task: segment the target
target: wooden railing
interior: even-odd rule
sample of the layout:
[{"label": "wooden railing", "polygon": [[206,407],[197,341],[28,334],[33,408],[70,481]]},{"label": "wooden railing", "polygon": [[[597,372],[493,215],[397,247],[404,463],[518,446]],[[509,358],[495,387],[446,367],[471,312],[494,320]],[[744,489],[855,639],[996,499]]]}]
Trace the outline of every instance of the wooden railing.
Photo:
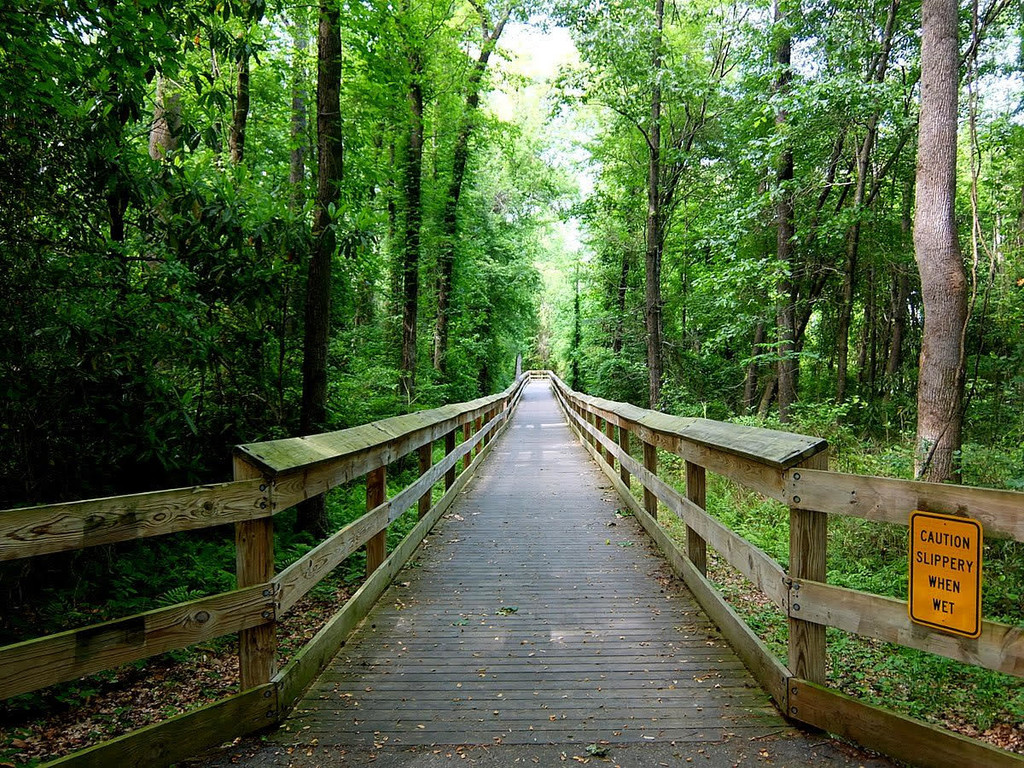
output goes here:
[{"label": "wooden railing", "polygon": [[[337,432],[238,446],[235,455],[235,482],[6,511],[0,511],[0,562],[234,523],[238,589],[108,622],[0,648],[0,700],[227,634],[239,633],[240,694],[48,763],[63,766],[162,766],[280,721],[366,613],[466,483],[493,438],[504,428],[529,378],[525,373],[503,393],[456,405],[400,416]],[[291,506],[365,475],[368,511],[275,575],[273,516]],[[275,624],[298,600],[344,560],[365,545],[367,579],[344,606],[282,670],[275,669]],[[418,455],[419,479],[388,500],[385,493],[386,466],[414,451]],[[388,525],[416,504],[420,521],[389,556],[385,550]],[[433,444],[443,439],[443,459],[433,462]],[[443,480],[445,494],[432,504],[432,488]]]},{"label": "wooden railing", "polygon": [[[986,536],[1024,541],[1024,493],[945,485],[829,472],[826,441],[794,434],[692,418],[682,418],[585,395],[568,388],[555,374],[549,374],[554,392],[570,424],[681,577],[782,711],[793,719],[841,735],[918,766],[1024,766],[1023,756],[858,701],[826,687],[826,626],[914,648],[1013,675],[1024,676],[1024,628],[984,620],[978,639],[954,636],[909,621],[907,602],[826,584],[827,515],[848,515],[906,526],[914,510],[957,515],[981,521]],[[708,470],[790,506],[789,570],[704,511]],[[773,655],[706,578],[706,549],[709,545],[756,586],[788,617],[788,666]],[[685,462],[686,492],[682,495],[657,475],[658,449],[680,456]],[[659,503],[686,524],[685,552],[658,521]],[[635,500],[631,492],[631,477],[643,487],[643,504]],[[641,442],[642,463],[631,456],[631,438]]]}]

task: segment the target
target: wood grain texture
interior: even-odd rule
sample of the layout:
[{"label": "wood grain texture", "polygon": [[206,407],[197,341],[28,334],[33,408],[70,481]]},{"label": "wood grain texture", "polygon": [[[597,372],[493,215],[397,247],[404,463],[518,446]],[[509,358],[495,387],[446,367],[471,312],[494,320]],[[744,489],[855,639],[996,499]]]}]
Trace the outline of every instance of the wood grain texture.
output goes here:
[{"label": "wood grain texture", "polygon": [[530,388],[516,419],[486,460],[474,462],[475,475],[449,516],[428,540],[416,567],[404,570],[296,709],[290,733],[325,744],[367,744],[489,743],[498,736],[505,743],[573,743],[601,738],[630,741],[647,739],[716,740],[731,732],[754,738],[786,727],[714,629],[677,583],[668,582],[664,561],[643,545],[642,533],[632,520],[615,517],[619,505],[552,410],[550,397],[539,386]]},{"label": "wood grain texture", "polygon": [[667,532],[643,508],[635,499],[627,486],[611,473],[605,470],[622,501],[632,510],[637,519],[665,556],[673,569],[684,581],[703,609],[722,632],[734,650],[762,687],[783,711],[787,704],[787,682],[791,675],[790,671],[780,662],[723,598],[714,586],[688,560]]},{"label": "wood grain texture", "polygon": [[790,681],[790,716],[802,722],[849,739],[922,768],[964,768],[971,766],[990,768],[1024,768],[1024,757],[926,723],[872,706],[807,681],[795,678]]},{"label": "wood grain texture", "polygon": [[[614,452],[619,460],[642,485],[716,550],[734,567],[742,573],[778,606],[786,611],[789,595],[786,572],[769,555],[747,541],[684,497],[660,478],[609,442],[605,445]],[[570,417],[581,434],[593,429],[591,436],[601,440],[608,439],[579,417],[574,414]]]},{"label": "wood grain texture", "polygon": [[[654,445],[645,442],[642,444],[643,456],[643,466],[646,471],[652,475],[656,475],[658,466],[657,449]],[[643,502],[645,511],[652,517],[657,519],[658,513],[658,497],[648,483],[644,483]]]},{"label": "wood grain texture", "polygon": [[[418,470],[421,477],[429,471],[433,461],[432,456],[433,442],[422,446],[418,450]],[[418,517],[423,518],[431,507],[432,483],[431,487],[425,490],[418,500],[417,505]]]},{"label": "wood grain texture", "polygon": [[[445,456],[451,455],[455,449],[456,443],[456,430],[452,429],[444,435]],[[454,462],[445,474],[445,490],[450,489],[455,481],[457,472]]]},{"label": "wood grain texture", "polygon": [[282,571],[274,580],[278,593],[279,614],[284,614],[313,587],[376,534],[387,526],[390,515],[390,504],[383,504],[353,521],[315,547]]},{"label": "wood grain texture", "polygon": [[[789,575],[795,580],[812,580],[822,582],[826,581],[827,553],[827,515],[821,512],[791,507],[790,516]],[[799,603],[791,600],[789,615],[789,666],[795,676],[823,685],[826,679],[826,647],[825,626],[805,620],[799,610]],[[826,451],[807,460],[807,469],[827,469],[828,457]]]},{"label": "wood grain texture", "polygon": [[[236,569],[237,587],[242,588],[270,583],[274,575],[274,530],[272,517],[235,523]],[[265,612],[267,621],[239,633],[239,678],[242,691],[268,683],[276,669],[276,610],[273,605]],[[262,471],[245,457],[236,455],[233,461],[235,478],[241,480],[262,476]]]},{"label": "wood grain texture", "polygon": [[32,691],[61,682],[72,680],[126,663],[265,624],[267,620],[263,614],[273,612],[273,598],[270,584],[262,584],[192,601],[0,648],[0,699]]},{"label": "wood grain texture", "polygon": [[355,479],[380,466],[390,463],[459,427],[468,425],[496,406],[516,400],[529,379],[525,374],[502,393],[463,403],[391,418],[335,432],[236,446],[235,453],[260,467],[267,476],[273,478],[276,495],[275,511],[281,511],[307,498],[323,493],[340,484]]},{"label": "wood grain texture", "polygon": [[[368,513],[386,502],[386,467],[382,466],[371,471],[366,477],[366,506]],[[384,527],[370,536],[366,543],[366,576],[370,575],[382,564],[386,556],[387,522]]]},{"label": "wood grain texture", "polygon": [[202,751],[273,725],[277,717],[276,691],[273,685],[266,685],[174,717],[45,764],[45,768],[164,768]]},{"label": "wood grain texture", "polygon": [[[342,646],[352,631],[366,615],[398,571],[412,555],[443,514],[450,508],[472,476],[472,472],[460,474],[443,496],[417,524],[376,571],[314,637],[278,674],[274,681],[279,686],[282,711],[291,710],[311,682],[330,661]],[[507,418],[512,412],[513,405],[502,414],[496,435],[500,435],[507,425]],[[445,457],[454,466],[458,453],[451,453]],[[491,449],[489,444],[484,451],[484,458]],[[469,445],[459,447],[469,451]]]},{"label": "wood grain texture", "polygon": [[797,434],[695,418],[678,417],[630,405],[588,396],[571,390],[556,376],[552,373],[551,382],[571,399],[586,405],[589,411],[618,424],[625,422],[627,426],[638,425],[666,436],[681,438],[692,444],[701,445],[726,453],[745,458],[776,468],[788,468],[825,449],[828,445],[824,440]]},{"label": "wood grain texture", "polygon": [[[685,462],[686,490],[686,499],[701,509],[706,509],[706,473],[704,468],[691,462]],[[687,555],[696,570],[703,575],[707,573],[706,560],[706,540],[688,524],[687,529]]]},{"label": "wood grain texture", "polygon": [[267,517],[272,513],[266,482],[257,477],[243,481],[10,510],[0,511],[0,561],[17,559],[166,534]]},{"label": "wood grain texture", "polygon": [[1019,492],[838,473],[829,471],[793,469],[786,473],[785,489],[788,503],[809,509],[908,526],[911,513],[917,510],[968,517],[981,522],[986,537],[1007,538],[1024,541],[1024,492]]},{"label": "wood grain texture", "polygon": [[984,620],[981,637],[975,639],[947,634],[910,621],[905,600],[898,600],[812,581],[795,581],[791,593],[791,615],[794,603],[798,604],[800,618],[861,635],[914,648],[1024,678],[1024,628]]},{"label": "wood grain texture", "polygon": [[[618,443],[621,453],[629,456],[630,450],[630,433],[625,426],[620,425],[618,428]],[[628,489],[630,486],[630,475],[628,469],[620,461],[619,468],[620,480]]]}]

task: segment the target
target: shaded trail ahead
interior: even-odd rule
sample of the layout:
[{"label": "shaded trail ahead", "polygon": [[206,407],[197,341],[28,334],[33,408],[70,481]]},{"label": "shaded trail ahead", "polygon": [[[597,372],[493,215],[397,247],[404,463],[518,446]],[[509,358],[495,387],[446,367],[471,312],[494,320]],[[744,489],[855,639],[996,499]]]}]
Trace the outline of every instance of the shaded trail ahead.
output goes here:
[{"label": "shaded trail ahead", "polygon": [[[233,751],[232,758],[248,765],[317,765],[325,759],[359,762],[374,757],[382,765],[425,765],[454,756],[489,765],[561,761],[565,755],[588,757],[586,745],[610,742],[617,765],[686,764],[688,757],[713,766],[767,762],[774,765],[887,765],[841,749],[824,737],[808,737],[785,722],[684,587],[671,573],[633,518],[618,516],[619,502],[604,477],[569,431],[546,383],[533,382],[526,391],[509,430],[502,435],[466,490],[273,739],[274,745]],[[422,748],[430,745],[477,745],[463,752]]]}]

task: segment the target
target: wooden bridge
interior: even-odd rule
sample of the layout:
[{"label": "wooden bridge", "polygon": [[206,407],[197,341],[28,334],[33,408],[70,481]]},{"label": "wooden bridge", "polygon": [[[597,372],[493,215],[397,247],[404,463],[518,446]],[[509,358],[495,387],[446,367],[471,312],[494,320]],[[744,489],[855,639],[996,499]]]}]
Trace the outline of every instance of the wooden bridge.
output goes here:
[{"label": "wooden bridge", "polygon": [[[795,765],[845,765],[845,756],[793,726],[815,726],[919,766],[1024,766],[1023,757],[856,701],[826,687],[825,627],[830,626],[1016,675],[1024,674],[1024,629],[986,621],[975,640],[910,623],[905,602],[832,586],[825,579],[827,514],[844,514],[906,525],[913,510],[953,513],[983,522],[986,535],[1024,539],[1024,494],[839,474],[827,470],[827,447],[821,439],[670,415],[574,393],[553,374],[532,372],[498,395],[331,433],[242,446],[236,452],[236,481],[219,485],[0,512],[0,559],[7,560],[230,523],[236,526],[238,589],[120,620],[0,648],[0,697],[12,696],[229,633],[239,633],[240,694],[49,763],[79,766],[166,766],[224,742],[283,723],[258,765],[290,765],[291,755],[340,748],[357,750],[440,745],[564,746],[664,750],[655,755],[719,755],[731,765],[751,759],[769,742]],[[301,500],[365,475],[368,512],[279,573],[273,571],[273,516]],[[705,474],[710,470],[790,506],[789,570],[704,512]],[[364,584],[315,637],[280,670],[276,668],[275,623],[327,574],[365,545],[368,571]],[[789,618],[788,662],[772,654],[704,577],[708,545],[746,577]],[[419,479],[388,500],[385,467],[411,453],[418,455]],[[390,554],[385,547],[388,524],[414,505],[420,521]],[[682,494],[657,473],[659,450],[685,461],[686,489]],[[672,515],[685,523],[686,545],[680,548],[663,524]]]}]

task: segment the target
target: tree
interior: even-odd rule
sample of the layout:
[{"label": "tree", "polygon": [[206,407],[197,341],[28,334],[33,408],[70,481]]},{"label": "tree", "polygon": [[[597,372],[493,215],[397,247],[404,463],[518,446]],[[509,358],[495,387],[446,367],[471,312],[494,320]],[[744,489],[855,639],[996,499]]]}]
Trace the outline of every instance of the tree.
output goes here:
[{"label": "tree", "polygon": [[647,211],[645,246],[645,311],[648,373],[649,379],[649,407],[658,408],[661,394],[662,368],[662,310],[661,277],[663,238],[662,225],[663,212],[662,207],[663,188],[661,164],[661,151],[662,89],[660,80],[662,68],[662,45],[664,22],[664,0],[655,0],[655,22],[652,46],[653,51],[651,64],[653,75],[651,87],[650,116],[647,133],[648,151]]},{"label": "tree", "polygon": [[[334,220],[343,173],[343,150],[340,101],[341,71],[341,40],[338,5],[333,0],[321,0],[319,11],[317,66],[317,108],[318,174],[312,233],[313,251],[309,260],[306,288],[303,357],[303,382],[300,430],[303,435],[326,430],[327,414],[327,355],[330,335],[331,264],[335,250]],[[328,531],[328,522],[323,495],[305,501],[299,508],[298,526],[321,539]]]},{"label": "tree", "polygon": [[452,156],[452,173],[444,201],[440,224],[441,228],[437,293],[437,309],[434,334],[433,366],[437,371],[445,372],[450,320],[451,297],[454,273],[458,207],[465,180],[475,116],[479,105],[483,80],[490,59],[514,8],[511,4],[501,11],[496,23],[492,21],[490,12],[483,2],[473,2],[474,7],[479,16],[482,37],[478,57],[472,66],[464,88],[465,104],[458,119],[458,130]]},{"label": "tree", "polygon": [[[776,228],[777,232],[776,253],[780,276],[777,288],[777,308],[776,323],[778,339],[778,375],[777,392],[780,421],[785,424],[789,419],[789,408],[796,398],[797,357],[795,347],[795,307],[792,277],[794,266],[794,240],[795,236],[793,191],[794,167],[793,151],[790,141],[784,138],[777,166],[776,185]],[[792,78],[791,61],[792,38],[788,26],[787,12],[783,7],[785,0],[775,0],[774,18],[776,39],[775,60],[777,71],[774,89],[777,96],[785,96]],[[781,106],[776,111],[776,124],[784,131],[788,117],[786,108]]]},{"label": "tree", "polygon": [[962,436],[966,312],[966,281],[955,218],[959,69],[958,30],[958,4],[953,0],[922,0],[921,95],[914,230],[915,255],[921,279],[924,319],[919,367],[917,432],[915,454],[915,476],[939,483],[958,476],[956,462]]}]

